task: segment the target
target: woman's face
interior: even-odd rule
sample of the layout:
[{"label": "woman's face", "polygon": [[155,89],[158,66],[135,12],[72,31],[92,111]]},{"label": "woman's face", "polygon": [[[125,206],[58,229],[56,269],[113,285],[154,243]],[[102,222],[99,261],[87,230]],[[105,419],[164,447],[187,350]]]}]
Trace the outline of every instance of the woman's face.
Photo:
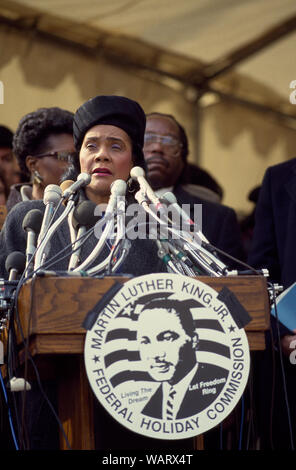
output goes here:
[{"label": "woman's face", "polygon": [[45,142],[43,148],[40,154],[45,155],[40,158],[32,156],[27,157],[27,165],[30,172],[33,173],[36,169],[42,178],[43,185],[44,187],[50,184],[59,185],[62,176],[65,172],[69,165],[69,161],[65,160],[62,160],[50,155],[52,152],[63,153],[67,153],[71,154],[75,151],[73,138],[71,134],[53,134],[48,136]]},{"label": "woman's face", "polygon": [[98,204],[108,202],[110,194],[110,187],[113,181],[120,179],[126,181],[129,177],[130,171],[133,165],[132,156],[132,143],[130,138],[125,131],[117,127],[110,125],[103,125],[99,124],[88,130],[84,137],[80,152],[80,164],[81,172],[85,172],[91,174],[91,182],[86,188],[86,193],[89,198]]}]

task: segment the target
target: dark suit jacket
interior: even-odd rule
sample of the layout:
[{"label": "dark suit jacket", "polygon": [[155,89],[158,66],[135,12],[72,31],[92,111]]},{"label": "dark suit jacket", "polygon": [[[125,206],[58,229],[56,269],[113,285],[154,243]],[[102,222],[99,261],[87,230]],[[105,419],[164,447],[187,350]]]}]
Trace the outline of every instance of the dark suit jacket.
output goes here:
[{"label": "dark suit jacket", "polygon": [[[218,396],[222,389],[225,385],[226,381],[219,384],[208,387],[206,388],[216,388],[216,393],[203,394],[202,391],[204,388],[200,387],[200,382],[208,382],[215,379],[225,378],[227,380],[228,371],[220,367],[213,365],[200,363],[198,369],[191,382],[186,392],[183,400],[177,414],[176,419],[180,419],[192,416],[202,411],[212,403]],[[160,419],[162,418],[163,395],[162,386],[161,384],[149,401],[142,410],[142,414],[152,417]],[[199,388],[195,388],[197,384]]]},{"label": "dark suit jacket", "polygon": [[260,192],[255,214],[255,226],[252,245],[248,260],[251,265],[257,268],[268,268],[271,280],[278,282],[286,288],[296,280],[296,251],[295,247],[296,233],[296,158],[268,168],[265,174]]},{"label": "dark suit jacket", "polygon": [[[296,281],[296,251],[295,247],[296,233],[296,159],[292,159],[286,162],[278,164],[268,168],[264,176],[255,213],[255,226],[252,245],[248,261],[251,265],[257,268],[268,268],[270,275],[270,279],[274,282],[278,282],[286,288]],[[262,416],[260,420],[263,424],[261,434],[262,448],[270,449],[270,415],[273,419],[273,450],[282,449],[290,449],[290,424],[287,419],[287,396],[283,386],[282,367],[282,362],[277,352],[273,347],[274,342],[278,341],[276,320],[271,315],[271,325],[273,332],[272,339],[267,331],[266,338],[266,351],[257,353],[256,362],[254,361],[258,384],[255,383],[254,388],[260,397],[258,401],[259,407],[258,414]],[[295,366],[290,363],[289,359],[283,356],[283,360],[291,421],[294,435],[294,447],[296,432],[296,406],[295,395],[296,385]],[[279,322],[279,328],[280,336],[292,333]]]},{"label": "dark suit jacket", "polygon": [[[218,203],[207,201],[192,195],[187,192],[178,184],[173,191],[178,201],[179,205],[186,204],[191,204],[191,217],[193,220],[194,212],[193,208],[194,204],[202,204],[202,225],[201,230],[212,245],[240,260],[244,260],[244,255],[240,230],[235,212],[233,209]],[[223,261],[228,265],[233,266],[232,262],[224,258]]]}]

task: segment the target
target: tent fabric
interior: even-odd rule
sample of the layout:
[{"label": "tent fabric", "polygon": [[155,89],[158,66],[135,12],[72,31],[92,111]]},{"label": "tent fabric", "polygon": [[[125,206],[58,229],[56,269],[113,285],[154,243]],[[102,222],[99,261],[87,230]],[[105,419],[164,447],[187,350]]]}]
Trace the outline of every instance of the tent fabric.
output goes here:
[{"label": "tent fabric", "polygon": [[[4,104],[0,105],[1,123],[15,129],[20,118],[25,114],[41,106],[59,106],[74,111],[85,101],[96,94],[121,94],[139,101],[146,112],[157,111],[174,114],[184,126],[190,138],[190,161],[198,164],[214,175],[224,190],[224,203],[233,207],[239,212],[248,212],[253,207],[248,198],[249,191],[260,183],[267,166],[294,157],[296,125],[296,105],[290,102],[291,91],[290,84],[296,79],[295,64],[295,36],[293,19],[296,14],[295,0],[184,0],[115,0],[111,2],[104,0],[0,0],[0,78],[4,92]],[[280,25],[287,25],[290,20],[290,32],[286,35],[284,26],[281,37],[244,59],[209,81],[204,89],[197,85],[218,66],[226,64],[233,51],[238,51]]]},{"label": "tent fabric", "polygon": [[[70,21],[80,26],[82,37],[92,34],[94,30],[100,31],[101,47],[110,34],[122,41],[134,39],[145,44],[147,53],[154,47],[208,64],[227,55],[230,51],[241,47],[271,28],[296,15],[296,4],[294,0],[240,0],[186,0],[182,3],[178,0],[101,0],[86,0],[82,2],[75,0],[20,0],[11,2],[7,0],[3,3],[19,9],[30,7],[38,16],[38,21],[46,27],[46,15],[58,18],[62,29],[63,21]],[[238,68],[239,72],[270,88],[286,99],[289,92],[289,84],[295,77],[294,61],[290,59],[295,51],[296,31],[277,41],[240,64]],[[67,24],[64,33],[66,38]],[[29,17],[32,12],[26,12]],[[79,35],[77,30],[77,41]]]}]

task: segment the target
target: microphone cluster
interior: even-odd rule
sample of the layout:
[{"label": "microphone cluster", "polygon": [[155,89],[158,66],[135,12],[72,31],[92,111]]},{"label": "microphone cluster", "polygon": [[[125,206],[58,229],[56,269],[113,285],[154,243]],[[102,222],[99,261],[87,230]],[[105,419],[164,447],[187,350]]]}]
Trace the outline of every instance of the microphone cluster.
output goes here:
[{"label": "microphone cluster", "polygon": [[[38,209],[33,209],[27,213],[22,222],[22,227],[27,236],[26,252],[13,252],[6,259],[6,269],[9,274],[9,281],[15,280],[21,277],[29,277],[33,275],[39,275],[43,276],[50,271],[50,266],[57,261],[58,253],[50,258],[51,243],[54,236],[62,223],[67,220],[71,240],[71,244],[64,248],[69,252],[64,258],[69,258],[68,271],[62,271],[72,276],[87,275],[94,275],[108,270],[112,271],[118,268],[125,258],[128,252],[130,244],[125,240],[125,204],[126,182],[122,180],[117,180],[112,183],[110,197],[107,206],[103,211],[93,202],[82,197],[81,190],[91,182],[91,175],[81,172],[76,181],[66,180],[60,186],[51,184],[45,187],[43,201],[45,208],[44,212]],[[81,251],[86,239],[97,234],[98,240],[95,247],[87,257],[81,261]],[[89,267],[96,262],[105,245],[108,244],[109,240],[113,240],[109,255],[95,266]]]},{"label": "microphone cluster", "polygon": [[[149,215],[158,222],[158,236],[157,244],[159,249],[158,252],[159,257],[165,262],[169,271],[191,276],[196,276],[199,274],[205,274],[213,276],[223,276],[228,274],[228,267],[214,254],[208,248],[210,245],[207,239],[199,229],[195,230],[195,225],[188,215],[179,205],[173,193],[169,192],[165,193],[161,199],[157,197],[148,183],[145,178],[143,169],[139,167],[134,167],[131,171],[131,177],[137,181],[140,188],[135,197]],[[169,216],[169,212],[173,212],[177,213],[179,221],[181,220],[181,227],[175,223],[176,217]],[[162,233],[166,234],[164,239]]]},{"label": "microphone cluster", "polygon": [[[8,256],[6,268],[9,273],[9,280],[14,280],[20,275],[27,276],[56,272],[51,270],[51,266],[65,254],[64,258],[69,258],[68,271],[62,270],[70,275],[100,275],[117,271],[129,252],[131,246],[125,221],[126,209],[126,181],[116,180],[111,184],[109,201],[104,210],[82,196],[81,190],[91,182],[91,175],[81,172],[76,181],[70,180],[65,181],[59,186],[50,184],[45,188],[43,202],[46,210],[32,209],[24,218],[22,226],[27,235],[26,255],[16,252]],[[178,203],[173,193],[167,192],[160,198],[156,196],[146,179],[144,170],[140,167],[133,167],[130,173],[131,178],[138,182],[139,188],[135,195],[135,199],[149,217],[148,231],[148,238],[155,238],[158,249],[158,255],[166,265],[169,272],[179,273],[187,276],[208,275],[217,277],[230,275],[234,273],[220,260],[215,249],[210,243],[196,224]],[[67,219],[71,242],[63,251],[50,257],[51,241],[59,227]],[[83,251],[83,247],[87,239],[92,236],[97,238],[94,247],[87,256]],[[145,223],[145,234],[147,228]]]}]

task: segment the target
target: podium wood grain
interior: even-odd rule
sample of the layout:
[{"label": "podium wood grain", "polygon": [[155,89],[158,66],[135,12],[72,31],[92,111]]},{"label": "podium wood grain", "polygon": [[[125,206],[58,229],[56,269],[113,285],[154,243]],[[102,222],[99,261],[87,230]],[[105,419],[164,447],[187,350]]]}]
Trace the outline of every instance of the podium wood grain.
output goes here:
[{"label": "podium wood grain", "polygon": [[[25,360],[25,350],[23,346],[23,338],[27,339],[30,352],[39,361],[41,377],[46,377],[51,374],[55,375],[59,385],[59,415],[72,449],[94,449],[92,405],[93,395],[87,380],[83,360],[84,343],[86,331],[81,325],[86,315],[112,286],[116,282],[125,283],[129,278],[119,277],[106,277],[102,279],[95,278],[43,277],[28,281],[22,288],[18,298],[19,327],[17,336],[20,348],[20,359]],[[245,329],[248,337],[249,345],[251,350],[261,350],[265,349],[264,333],[269,327],[269,302],[265,277],[257,276],[217,278],[205,277],[196,278],[219,292],[226,285],[235,295],[248,312],[252,319]],[[196,438],[196,448],[201,448],[202,436]],[[61,434],[61,449],[67,449],[65,440]]]}]

